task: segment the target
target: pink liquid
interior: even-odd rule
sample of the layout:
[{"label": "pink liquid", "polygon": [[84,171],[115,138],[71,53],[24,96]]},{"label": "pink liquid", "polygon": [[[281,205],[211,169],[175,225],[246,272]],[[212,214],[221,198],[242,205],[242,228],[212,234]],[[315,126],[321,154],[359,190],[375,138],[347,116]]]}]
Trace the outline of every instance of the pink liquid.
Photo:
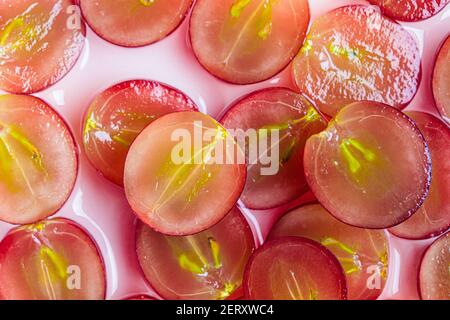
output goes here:
[{"label": "pink liquid", "polygon": [[[198,63],[189,47],[187,18],[176,32],[162,41],[150,46],[134,49],[117,47],[102,40],[89,29],[83,54],[72,71],[57,84],[36,95],[42,98],[60,112],[70,125],[79,146],[83,144],[81,136],[83,113],[95,95],[113,84],[129,79],[152,79],[171,85],[185,92],[195,101],[202,111],[217,117],[237,98],[258,89],[273,86],[285,86],[292,87],[290,67],[277,76],[263,83],[245,86],[235,86],[224,83],[207,73]],[[135,215],[131,212],[122,190],[99,175],[89,164],[80,147],[80,169],[76,186],[69,200],[57,215],[72,219],[84,227],[93,237],[99,246],[105,262],[108,282],[107,299],[120,299],[138,294],[156,296],[141,273],[134,250],[134,233]],[[430,85],[435,56],[440,45],[450,31],[450,5],[439,14],[425,22],[411,23],[402,23],[416,38],[422,53],[422,81],[417,95],[407,109],[425,111],[438,115],[433,100]],[[379,299],[418,299],[417,277],[421,256],[433,240],[415,241],[404,240],[388,234],[390,246],[389,273],[387,284]],[[244,210],[258,243],[264,239],[274,222],[287,210],[314,198],[309,194],[291,204],[274,210],[255,212]],[[368,3],[360,0],[310,0],[312,20],[330,10],[347,4]],[[0,222],[0,239],[14,226]]]}]

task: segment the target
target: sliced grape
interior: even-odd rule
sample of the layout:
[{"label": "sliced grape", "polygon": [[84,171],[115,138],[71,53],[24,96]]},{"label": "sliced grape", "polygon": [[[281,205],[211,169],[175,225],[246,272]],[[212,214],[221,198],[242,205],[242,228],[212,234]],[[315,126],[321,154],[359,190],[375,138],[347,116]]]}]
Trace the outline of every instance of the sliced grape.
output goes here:
[{"label": "sliced grape", "polygon": [[347,298],[347,290],[345,276],[340,264],[334,255],[327,249],[317,242],[302,237],[287,237],[267,242],[254,253],[247,265],[244,276],[244,287],[246,298],[254,300],[343,300]]},{"label": "sliced grape", "polygon": [[353,5],[339,8],[328,13],[317,19],[312,25],[303,47],[293,64],[293,70],[295,81],[300,91],[306,94],[323,113],[333,116],[342,108],[351,102],[367,100],[381,102],[402,109],[411,101],[417,92],[421,67],[419,49],[413,37],[400,25],[382,15],[372,6]]},{"label": "sliced grape", "polygon": [[181,237],[164,235],[154,231],[143,223],[139,223],[137,227],[136,245],[139,262],[148,281],[161,296],[167,299],[222,299],[231,298],[237,292],[241,285],[245,265],[255,246],[251,230],[245,219],[237,208],[233,208],[225,218],[216,225],[209,229],[195,235]]},{"label": "sliced grape", "polygon": [[150,124],[137,138],[131,147],[126,161],[124,178],[125,190],[129,203],[140,219],[159,232],[171,235],[184,235],[198,233],[212,226],[221,220],[234,206],[244,187],[246,175],[245,158],[241,165],[239,161],[244,156],[231,135],[211,117],[198,112],[176,112],[162,117]]},{"label": "sliced grape", "polygon": [[346,275],[348,290],[348,299],[353,300],[361,300],[376,299],[381,293],[386,282],[388,263],[388,242],[384,231],[378,230],[371,230],[353,227],[343,223],[336,219],[319,204],[309,204],[291,211],[280,219],[271,231],[269,239],[275,239],[288,236],[296,236],[305,237],[319,242],[330,250],[337,258],[341,264]]},{"label": "sliced grape", "polygon": [[77,173],[77,156],[75,144],[71,134],[65,123],[55,111],[43,101],[35,97],[22,95],[0,95],[0,199],[0,219],[9,223],[22,224],[35,222],[51,215],[58,211],[68,198],[74,186]]},{"label": "sliced grape", "polygon": [[0,300],[101,300],[105,298],[106,287],[105,272],[102,258],[95,244],[88,234],[72,221],[59,218],[40,222],[36,224],[19,227],[9,232],[0,244]]},{"label": "sliced grape", "polygon": [[253,93],[243,98],[233,105],[221,120],[224,127],[231,130],[243,149],[247,151],[248,177],[241,199],[246,206],[253,209],[266,209],[276,207],[298,198],[308,190],[303,171],[303,153],[305,142],[311,136],[326,128],[326,122],[304,96],[283,88],[271,88]]},{"label": "sliced grape", "polygon": [[450,279],[449,275],[450,257],[450,233],[447,233],[434,242],[426,252],[422,260],[419,276],[419,282],[421,298],[425,300],[450,300]]},{"label": "sliced grape", "polygon": [[90,0],[80,0],[81,9],[84,17],[92,29],[102,38],[114,44],[127,47],[135,47],[147,45],[158,41],[164,38],[174,31],[184,19],[192,4],[193,0],[101,0],[94,1]]},{"label": "sliced grape", "polygon": [[31,93],[45,89],[59,80],[69,72],[76,62],[82,51],[84,45],[86,29],[79,13],[79,9],[73,0],[48,0],[44,1],[26,0],[5,0],[0,2],[0,88],[13,93]]},{"label": "sliced grape", "polygon": [[433,116],[429,114],[421,112],[409,112],[406,114],[413,119],[425,137],[431,154],[432,166],[432,174],[431,185],[428,197],[420,208],[411,218],[399,225],[390,229],[390,232],[402,238],[415,239],[419,239],[430,238],[441,234],[450,228],[450,164],[448,160],[450,157],[450,130],[448,126]]},{"label": "sliced grape", "polygon": [[268,79],[282,70],[295,57],[305,38],[310,18],[308,0],[223,0],[219,1],[203,0],[197,0],[193,10],[190,25],[190,38],[195,55],[204,68],[213,75],[227,82],[238,84],[246,84],[258,82]]},{"label": "sliced grape", "polygon": [[440,12],[449,2],[449,0],[369,0],[369,2],[380,7],[382,11],[382,13],[392,18],[397,20],[413,22],[414,21],[418,21],[430,18]]},{"label": "sliced grape", "polygon": [[440,113],[449,124],[450,122],[450,35],[445,41],[443,45],[438,54],[435,64],[432,83],[433,93],[436,104],[438,109]]},{"label": "sliced grape", "polygon": [[328,129],[319,134],[313,136],[306,142],[304,161],[305,174],[308,184],[320,203],[338,219],[348,224],[360,227],[379,229],[395,226],[408,218],[420,208],[428,193],[431,177],[431,164],[429,151],[422,135],[411,119],[394,108],[374,102],[356,102],[342,109],[330,123]]},{"label": "sliced grape", "polygon": [[176,111],[188,111],[197,109],[194,103],[185,95],[177,90],[157,82],[145,80],[134,80],[120,83],[108,88],[95,98],[88,108],[84,121],[83,139],[86,155],[95,168],[101,172],[106,178],[118,185],[123,186],[123,175],[125,162],[128,151],[132,143],[137,136],[147,125],[161,116]]}]

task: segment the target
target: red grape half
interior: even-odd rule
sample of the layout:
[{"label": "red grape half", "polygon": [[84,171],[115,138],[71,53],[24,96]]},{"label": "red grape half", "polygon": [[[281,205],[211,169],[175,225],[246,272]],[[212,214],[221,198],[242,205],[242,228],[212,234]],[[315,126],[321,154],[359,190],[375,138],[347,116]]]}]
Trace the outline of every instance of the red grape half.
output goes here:
[{"label": "red grape half", "polygon": [[369,2],[380,7],[383,14],[397,20],[412,22],[427,19],[437,14],[448,4],[450,0],[369,0]]},{"label": "red grape half", "polygon": [[304,158],[305,176],[312,191],[322,205],[334,216],[345,223],[359,227],[377,229],[392,227],[404,221],[417,211],[423,203],[428,193],[431,177],[431,163],[429,150],[422,134],[411,119],[393,107],[374,102],[357,102],[344,107],[331,122],[326,130],[319,134],[312,136],[306,143]]},{"label": "red grape half", "polygon": [[267,242],[254,253],[246,267],[244,278],[244,287],[246,298],[253,300],[342,300],[347,298],[347,287],[344,273],[339,262],[331,252],[319,243],[305,238],[297,237],[287,237]]},{"label": "red grape half", "polygon": [[72,135],[64,121],[52,108],[43,101],[32,96],[7,94],[9,95],[0,95],[0,199],[0,220],[16,224],[32,223],[50,216],[60,209],[70,195],[74,186],[77,174],[78,163],[76,147]]},{"label": "red grape half", "polygon": [[[288,89],[280,88],[271,88],[252,93],[236,102],[227,112],[221,121],[225,128],[232,129],[237,140],[247,152],[248,176],[245,188],[241,198],[245,206],[254,209],[264,209],[276,207],[298,198],[308,190],[303,171],[303,152],[306,141],[310,136],[323,130],[326,126],[326,122],[305,97]],[[275,130],[276,136],[271,135]]]},{"label": "red grape half", "polygon": [[103,261],[96,245],[87,233],[72,221],[66,219],[58,218],[40,222],[36,224],[19,227],[10,231],[0,243],[0,300],[104,300],[106,291],[106,282]]},{"label": "red grape half", "polygon": [[275,239],[288,236],[305,237],[319,242],[330,250],[337,258],[341,264],[346,275],[348,290],[348,300],[361,300],[376,299],[381,293],[386,282],[388,263],[388,242],[384,231],[378,230],[371,230],[353,227],[343,223],[336,219],[319,204],[309,204],[296,209],[283,216],[275,225],[271,231],[268,239]]},{"label": "red grape half", "polygon": [[432,83],[433,94],[438,109],[440,113],[447,122],[450,123],[450,35],[445,41],[440,50],[437,57],[435,64]]},{"label": "red grape half", "polygon": [[400,25],[382,15],[373,6],[352,5],[336,9],[320,17],[313,22],[303,47],[293,63],[293,72],[295,81],[299,90],[308,96],[323,113],[333,116],[346,105],[353,102],[366,100],[381,102],[402,109],[412,100],[417,91],[419,84],[421,65],[419,49],[413,37]]},{"label": "red grape half", "polygon": [[167,299],[227,299],[235,295],[241,285],[245,265],[255,246],[251,230],[245,219],[237,208],[233,208],[227,216],[216,225],[209,229],[195,235],[181,237],[164,235],[156,232],[141,222],[137,225],[136,242],[138,258],[143,271],[148,281],[161,296]]}]

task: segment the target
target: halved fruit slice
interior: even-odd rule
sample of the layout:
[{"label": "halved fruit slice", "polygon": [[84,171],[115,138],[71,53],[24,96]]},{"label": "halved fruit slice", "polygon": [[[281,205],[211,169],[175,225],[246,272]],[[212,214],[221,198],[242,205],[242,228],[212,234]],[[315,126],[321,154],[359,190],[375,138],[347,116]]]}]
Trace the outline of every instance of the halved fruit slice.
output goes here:
[{"label": "halved fruit slice", "polygon": [[89,107],[84,120],[83,139],[86,155],[95,168],[101,172],[106,178],[118,185],[123,186],[123,175],[126,157],[131,144],[140,132],[150,123],[163,115],[177,111],[192,111],[197,109],[194,103],[187,96],[175,89],[154,81],[142,80],[134,80],[120,83],[108,88],[96,97]]},{"label": "halved fruit slice", "polygon": [[0,2],[0,88],[13,93],[30,93],[42,90],[53,84],[66,75],[76,62],[83,49],[86,30],[77,6],[73,0],[48,0],[44,1],[24,0],[5,0]]},{"label": "halved fruit slice", "polygon": [[432,83],[433,94],[438,109],[440,113],[447,122],[450,123],[450,35],[445,41],[438,54],[435,64]]},{"label": "halved fruit slice", "polygon": [[0,300],[99,300],[105,298],[106,284],[103,261],[95,244],[88,234],[72,221],[59,218],[40,222],[36,224],[19,227],[9,232],[0,244]]},{"label": "halved fruit slice", "polygon": [[295,57],[305,38],[310,18],[308,0],[223,0],[219,1],[197,0],[193,10],[190,25],[190,33],[191,43],[195,54],[201,65],[213,75],[227,82],[238,84],[246,84],[259,82],[268,79],[282,70]]},{"label": "halved fruit slice", "polygon": [[365,228],[381,229],[394,226],[406,220],[420,208],[428,193],[431,177],[431,164],[429,151],[423,136],[410,118],[394,108],[374,102],[356,102],[342,109],[330,123],[327,129],[320,134],[312,136],[306,143],[304,161],[305,174],[308,184],[320,203],[338,219],[348,224]]},{"label": "halved fruit slice", "polygon": [[431,154],[432,168],[432,174],[431,185],[428,197],[418,211],[409,219],[396,227],[389,229],[390,232],[399,237],[411,239],[421,239],[434,237],[444,232],[450,228],[450,130],[448,126],[433,116],[429,114],[421,112],[408,112],[407,115],[411,117],[416,123],[426,140]]},{"label": "halved fruit slice", "polygon": [[353,300],[361,300],[376,299],[381,293],[386,282],[388,263],[388,242],[384,231],[378,230],[371,230],[353,227],[343,223],[336,219],[319,204],[309,204],[289,212],[277,222],[271,231],[268,239],[275,239],[288,236],[296,236],[305,237],[319,242],[330,250],[337,258],[341,264],[346,275],[348,290],[348,299]]},{"label": "halved fruit slice", "polygon": [[397,20],[413,22],[414,21],[418,21],[430,18],[440,12],[450,1],[450,0],[369,0],[369,2],[380,7],[383,14]]},{"label": "halved fruit slice", "polygon": [[244,186],[246,175],[245,157],[233,138],[222,126],[209,116],[198,112],[176,112],[162,117],[150,124],[137,138],[131,147],[126,161],[124,180],[126,196],[131,206],[139,218],[157,231],[171,235],[186,235],[200,232],[216,224],[229,212],[239,198]]},{"label": "halved fruit slice", "polygon": [[318,18],[312,25],[304,45],[293,64],[293,70],[295,81],[300,91],[306,94],[323,113],[333,116],[346,105],[353,102],[367,100],[385,103],[400,109],[404,108],[413,98],[417,92],[421,67],[419,49],[413,37],[400,25],[382,15],[372,6],[353,5],[336,9]]},{"label": "halved fruit slice", "polygon": [[127,47],[135,47],[147,45],[158,41],[164,38],[171,33],[178,27],[185,17],[192,4],[193,0],[101,0],[94,1],[89,0],[80,0],[81,9],[84,17],[92,29],[102,38],[114,44]]},{"label": "halved fruit slice", "polygon": [[17,224],[32,223],[50,216],[60,209],[68,198],[75,184],[78,164],[75,144],[69,129],[57,113],[43,101],[32,96],[16,95],[0,95],[0,199],[0,220]]},{"label": "halved fruit slice", "polygon": [[324,130],[326,126],[326,122],[304,96],[283,88],[272,88],[255,92],[241,99],[230,108],[221,121],[225,128],[229,129],[243,149],[247,151],[248,177],[241,199],[246,206],[253,209],[265,209],[277,207],[299,197],[308,190],[303,171],[303,153],[306,140],[312,135]]},{"label": "halved fruit slice", "polygon": [[340,264],[334,255],[327,249],[317,242],[302,237],[287,237],[267,242],[254,253],[247,265],[244,276],[244,287],[246,298],[254,300],[343,300],[347,298],[347,290],[345,276]]},{"label": "halved fruit slice", "polygon": [[447,233],[434,242],[426,252],[422,260],[419,275],[419,283],[421,298],[425,300],[450,300],[450,279],[449,275],[450,257],[450,233]]},{"label": "halved fruit slice", "polygon": [[235,206],[221,222],[211,228],[195,235],[182,237],[168,236],[156,232],[141,222],[137,225],[136,243],[139,262],[147,279],[154,289],[163,297],[167,299],[223,299],[230,298],[241,286],[244,269],[248,259],[253,251],[255,246],[254,239],[250,228],[240,211]]}]

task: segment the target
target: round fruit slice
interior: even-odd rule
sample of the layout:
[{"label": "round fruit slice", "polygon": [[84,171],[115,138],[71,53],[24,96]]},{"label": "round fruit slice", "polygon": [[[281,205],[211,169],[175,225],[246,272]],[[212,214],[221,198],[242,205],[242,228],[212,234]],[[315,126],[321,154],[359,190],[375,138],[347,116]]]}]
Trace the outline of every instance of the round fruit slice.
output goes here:
[{"label": "round fruit slice", "polygon": [[142,131],[131,147],[126,161],[124,180],[126,195],[131,206],[139,218],[157,231],[171,235],[184,235],[197,233],[211,227],[222,219],[236,203],[243,189],[246,175],[245,157],[231,135],[211,117],[198,112],[176,112],[159,118]]},{"label": "round fruit slice", "polygon": [[75,2],[71,0],[47,0],[43,1],[25,0],[5,0],[0,2],[0,88],[13,93],[30,93],[42,90],[58,81],[73,67],[82,51],[85,39],[85,26]]},{"label": "round fruit slice", "polygon": [[350,226],[339,221],[333,217],[319,204],[311,204],[296,209],[283,216],[272,229],[269,238],[274,239],[289,236],[296,236],[305,237],[319,242],[330,250],[337,258],[345,271],[348,288],[348,299],[353,300],[361,300],[376,299],[381,293],[386,282],[388,261],[388,242],[384,231],[363,229]]},{"label": "round fruit slice", "polygon": [[450,257],[450,233],[447,233],[434,242],[426,252],[422,260],[419,276],[419,281],[421,298],[425,300],[450,300],[450,279],[449,275]]},{"label": "round fruit slice", "polygon": [[381,102],[402,109],[412,100],[418,90],[420,71],[420,55],[418,47],[413,38],[402,26],[383,16],[374,7],[358,5],[353,5],[336,9],[317,19],[312,25],[304,45],[293,64],[293,70],[295,81],[300,91],[306,94],[323,113],[333,116],[342,108],[351,102],[367,100]]},{"label": "round fruit slice", "polygon": [[308,0],[223,0],[219,1],[203,0],[197,0],[193,10],[190,25],[190,36],[193,49],[200,63],[213,75],[227,82],[238,84],[246,84],[259,82],[268,79],[282,70],[295,57],[305,38],[310,18]]},{"label": "round fruit slice", "polygon": [[84,122],[83,138],[86,155],[95,168],[111,181],[123,187],[123,175],[125,162],[128,151],[132,143],[139,133],[150,123],[163,115],[177,111],[197,110],[195,104],[186,96],[177,90],[157,82],[145,80],[134,80],[117,84],[107,89],[97,96],[88,108]]},{"label": "round fruit slice", "polygon": [[341,266],[336,258],[328,249],[316,242],[305,238],[295,237],[286,237],[267,242],[254,253],[246,267],[244,278],[244,287],[246,298],[254,300],[343,300],[347,298],[347,290],[345,276]]},{"label": "round fruit slice", "polygon": [[241,285],[245,265],[254,249],[255,244],[251,230],[245,219],[237,208],[233,208],[227,216],[215,226],[196,235],[180,237],[164,235],[154,231],[143,223],[139,223],[137,227],[137,238],[136,242],[138,258],[144,273],[152,287],[164,298],[173,300],[178,299],[225,299],[231,297]]},{"label": "round fruit slice", "polygon": [[322,131],[326,126],[326,122],[304,96],[283,88],[271,88],[253,93],[243,98],[231,107],[220,122],[232,133],[239,143],[243,150],[247,150],[248,176],[245,188],[241,199],[246,206],[253,209],[266,209],[276,207],[298,198],[308,189],[303,172],[303,152],[306,140],[312,135]]},{"label": "round fruit slice", "polygon": [[342,109],[330,123],[327,129],[320,134],[312,136],[306,143],[304,158],[305,176],[311,189],[320,203],[338,219],[348,224],[365,228],[381,229],[394,226],[404,221],[417,211],[427,196],[431,178],[431,163],[428,148],[420,131],[408,117],[394,108],[374,102],[356,102]]},{"label": "round fruit slice", "polygon": [[43,101],[32,96],[16,95],[0,95],[0,199],[0,220],[17,224],[31,223],[43,219],[59,210],[68,198],[75,183],[77,172],[77,156],[74,141],[65,123],[55,111]]},{"label": "round fruit slice", "polygon": [[106,284],[103,261],[95,244],[88,234],[70,220],[59,218],[40,222],[36,224],[19,227],[9,232],[0,244],[0,300],[100,300],[105,298]]},{"label": "round fruit slice", "polygon": [[450,228],[450,161],[450,130],[448,126],[433,116],[429,114],[421,112],[409,112],[406,114],[413,119],[425,137],[431,154],[432,168],[432,174],[431,185],[428,197],[420,208],[411,218],[388,231],[402,238],[419,239],[430,238],[441,234]]},{"label": "round fruit slice", "polygon": [[450,35],[445,41],[443,45],[438,54],[434,69],[432,84],[433,93],[436,104],[439,111],[446,121],[450,123]]},{"label": "round fruit slice", "polygon": [[449,0],[369,0],[369,2],[380,7],[383,14],[397,20],[413,22],[414,21],[418,21],[430,18],[440,12],[449,2]]},{"label": "round fruit slice", "polygon": [[185,17],[192,4],[193,0],[101,0],[94,1],[89,0],[80,0],[81,9],[84,17],[93,30],[102,38],[114,44],[127,47],[135,47],[147,45],[158,41],[164,38],[172,32],[178,27]]}]

